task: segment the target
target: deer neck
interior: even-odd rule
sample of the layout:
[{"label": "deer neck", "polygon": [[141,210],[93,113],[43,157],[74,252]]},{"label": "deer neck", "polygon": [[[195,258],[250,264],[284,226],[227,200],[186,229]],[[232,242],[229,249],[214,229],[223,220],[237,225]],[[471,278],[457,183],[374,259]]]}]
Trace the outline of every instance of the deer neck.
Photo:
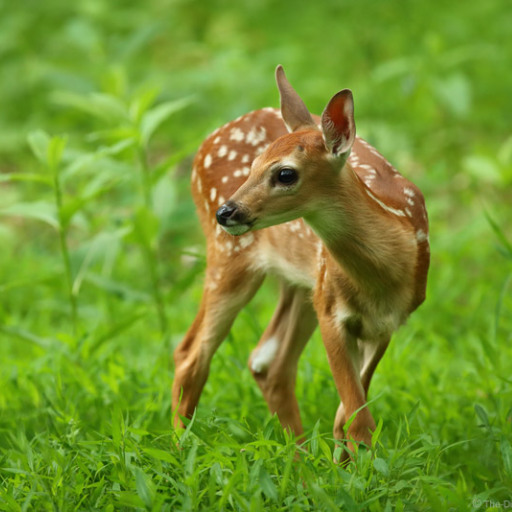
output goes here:
[{"label": "deer neck", "polygon": [[341,172],[335,186],[330,189],[323,208],[312,214],[304,217],[306,221],[322,240],[328,252],[328,266],[343,273],[351,280],[354,287],[366,296],[376,299],[389,297],[391,291],[403,289],[411,277],[415,260],[413,247],[402,223],[387,212],[368,195],[364,186],[350,166],[345,166]]}]

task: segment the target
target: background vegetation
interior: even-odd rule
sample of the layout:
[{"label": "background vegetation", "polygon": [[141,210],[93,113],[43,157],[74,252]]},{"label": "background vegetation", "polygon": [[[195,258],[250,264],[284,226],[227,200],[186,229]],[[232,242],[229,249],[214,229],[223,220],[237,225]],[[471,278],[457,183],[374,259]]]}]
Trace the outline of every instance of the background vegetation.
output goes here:
[{"label": "background vegetation", "polygon": [[[506,0],[404,2],[326,0],[314,2],[228,0],[65,1],[0,0],[0,341],[0,510],[23,510],[488,510],[512,503],[512,228],[512,105],[509,94],[512,89],[512,11]],[[270,281],[241,316],[217,356],[196,417],[184,434],[170,429],[171,352],[194,318],[201,291],[204,245],[188,189],[191,156],[202,139],[217,126],[249,110],[278,103],[272,70],[280,62],[312,111],[319,113],[334,92],[346,86],[354,89],[358,130],[424,191],[431,219],[432,264],[427,301],[397,334],[373,381],[371,409],[379,422],[373,457],[363,452],[346,469],[333,465],[331,428],[338,401],[318,333],[312,339],[301,362],[297,391],[308,433],[308,452],[294,463],[294,446],[269,414],[245,364],[274,308],[276,285]]]}]

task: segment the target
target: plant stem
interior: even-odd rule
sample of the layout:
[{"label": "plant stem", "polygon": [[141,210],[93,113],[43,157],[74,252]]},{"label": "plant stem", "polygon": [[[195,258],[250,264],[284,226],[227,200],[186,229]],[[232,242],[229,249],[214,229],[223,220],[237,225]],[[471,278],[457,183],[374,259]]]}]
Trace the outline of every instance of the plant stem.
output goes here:
[{"label": "plant stem", "polygon": [[165,304],[160,287],[160,281],[158,272],[157,255],[157,251],[152,249],[150,246],[143,244],[142,248],[143,248],[144,257],[149,274],[151,285],[153,299],[158,317],[160,328],[162,335],[165,335],[167,331],[167,318],[165,312]]},{"label": "plant stem", "polygon": [[55,197],[59,221],[59,234],[60,248],[65,270],[67,284],[67,288],[70,306],[73,329],[73,334],[77,335],[77,322],[78,318],[77,309],[77,302],[75,294],[73,292],[73,280],[70,255],[67,244],[67,236],[68,232],[66,219],[64,217],[62,195],[62,191],[60,185],[59,174],[58,169],[53,169]]},{"label": "plant stem", "polygon": [[[161,290],[160,279],[158,269],[158,240],[154,248],[149,239],[147,243],[143,243],[142,246],[146,266],[149,273],[151,284],[152,294],[159,321],[161,333],[165,335],[167,331],[167,318],[165,312],[165,305]],[[142,176],[143,198],[143,202],[146,209],[150,211],[152,206],[151,195],[151,190],[152,186],[151,181],[150,168],[148,164],[147,155],[144,147],[141,144],[138,149],[138,158]]]},{"label": "plant stem", "polygon": [[143,197],[144,204],[146,208],[150,209],[151,205],[151,182],[150,169],[147,158],[147,154],[145,150],[142,146],[139,146],[138,151],[138,157],[141,174]]}]

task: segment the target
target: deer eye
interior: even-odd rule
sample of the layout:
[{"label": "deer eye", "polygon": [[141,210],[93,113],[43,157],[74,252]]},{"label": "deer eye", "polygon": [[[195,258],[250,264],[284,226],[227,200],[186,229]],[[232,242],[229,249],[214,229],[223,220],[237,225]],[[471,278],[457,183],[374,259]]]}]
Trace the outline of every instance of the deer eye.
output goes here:
[{"label": "deer eye", "polygon": [[277,176],[277,182],[283,185],[290,185],[296,182],[298,178],[298,174],[297,173],[294,169],[290,168],[283,168],[278,171]]}]

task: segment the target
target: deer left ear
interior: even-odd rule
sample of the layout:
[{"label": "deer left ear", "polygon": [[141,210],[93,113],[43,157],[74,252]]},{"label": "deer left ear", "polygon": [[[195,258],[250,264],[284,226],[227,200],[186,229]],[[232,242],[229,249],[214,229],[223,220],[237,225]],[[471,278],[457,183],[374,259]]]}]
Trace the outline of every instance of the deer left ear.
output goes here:
[{"label": "deer left ear", "polygon": [[297,93],[290,84],[287,79],[282,66],[280,64],[276,69],[276,80],[280,95],[281,105],[281,112],[283,120],[289,132],[305,128],[317,128],[315,123],[305,104]]},{"label": "deer left ear", "polygon": [[354,142],[356,132],[354,118],[354,106],[352,92],[348,89],[344,89],[336,94],[330,101],[323,112],[321,120],[322,129],[326,146],[329,151],[335,156],[340,156],[349,152]]}]

